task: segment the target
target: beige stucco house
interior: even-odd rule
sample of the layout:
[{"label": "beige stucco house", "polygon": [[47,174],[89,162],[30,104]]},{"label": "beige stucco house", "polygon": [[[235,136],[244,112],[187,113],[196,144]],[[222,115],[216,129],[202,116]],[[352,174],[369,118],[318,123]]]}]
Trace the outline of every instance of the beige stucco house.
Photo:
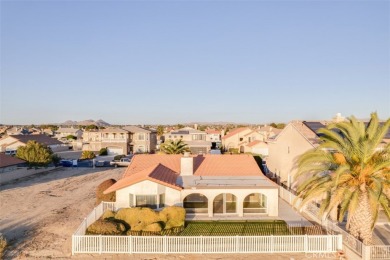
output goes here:
[{"label": "beige stucco house", "polygon": [[222,137],[222,144],[225,149],[225,151],[229,151],[231,149],[237,149],[241,153],[251,153],[260,154],[264,156],[268,155],[268,150],[267,143],[264,142],[267,138],[268,133],[262,130],[258,129],[252,129],[248,127],[237,128],[232,130]]},{"label": "beige stucco house", "polygon": [[157,131],[136,126],[127,126],[122,128],[123,129],[127,131],[129,131],[131,140],[130,145],[130,151],[133,153],[147,153],[152,152],[152,153],[156,151],[157,139]]},{"label": "beige stucco house", "polygon": [[83,143],[82,150],[94,151],[98,151],[103,148],[107,148],[109,154],[115,155],[116,154],[128,154],[130,151],[130,144],[131,140],[129,131],[123,129],[110,127],[110,128],[96,130],[84,131],[83,134]]},{"label": "beige stucco house", "polygon": [[104,193],[116,192],[116,207],[123,207],[146,206],[156,209],[160,209],[166,206],[177,205],[185,208],[188,215],[212,217],[217,216],[232,216],[243,217],[256,215],[260,216],[278,216],[278,187],[262,174],[253,157],[249,155],[191,155],[187,153],[183,155],[146,155],[142,154],[134,156],[122,179],[107,189]]},{"label": "beige stucco house", "polygon": [[185,143],[187,144],[192,154],[205,154],[209,152],[211,148],[212,144],[212,142],[206,140],[207,134],[206,132],[194,129],[194,128],[189,127],[185,127],[177,130],[174,130],[166,134],[164,134],[164,140],[167,141],[171,140],[175,141],[180,139]]},{"label": "beige stucco house", "polygon": [[17,150],[18,147],[26,145],[28,141],[35,141],[44,145],[45,145],[50,148],[53,152],[64,151],[69,149],[67,145],[55,139],[43,134],[36,134],[34,135],[12,135],[6,136],[0,139],[0,152],[4,152],[13,150]]},{"label": "beige stucco house", "polygon": [[320,140],[316,132],[320,128],[325,127],[325,122],[291,121],[275,138],[271,138],[267,140],[269,151],[269,155],[267,159],[267,164],[268,168],[277,178],[279,182],[284,184],[294,189],[294,178],[297,171],[295,164],[297,158],[305,152],[318,146]]},{"label": "beige stucco house", "polygon": [[70,127],[59,127],[55,132],[55,137],[58,139],[66,139],[67,136],[72,135],[76,137],[77,139],[81,139],[83,134],[83,132],[81,129]]}]

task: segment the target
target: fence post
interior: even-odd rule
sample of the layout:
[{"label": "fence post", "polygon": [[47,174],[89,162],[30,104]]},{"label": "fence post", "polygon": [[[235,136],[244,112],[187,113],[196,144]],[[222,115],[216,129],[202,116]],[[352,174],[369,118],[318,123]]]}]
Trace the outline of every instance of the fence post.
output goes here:
[{"label": "fence post", "polygon": [[307,253],[308,251],[308,237],[307,233],[304,237],[304,252]]},{"label": "fence post", "polygon": [[167,240],[166,242],[167,238],[165,235],[163,238],[163,248],[164,254],[167,254]]},{"label": "fence post", "polygon": [[239,249],[239,237],[240,236],[236,235],[236,252],[237,252],[241,251]]},{"label": "fence post", "polygon": [[201,252],[199,253],[203,254],[203,242],[204,244],[203,236],[200,236],[201,244],[200,250]]},{"label": "fence post", "polygon": [[129,237],[129,245],[130,243],[129,249],[129,253],[132,254],[133,252],[133,237],[131,234]]},{"label": "fence post", "polygon": [[271,235],[271,244],[270,242],[271,248],[270,249],[271,253],[274,253],[274,243],[275,243],[274,239],[274,235]]},{"label": "fence post", "polygon": [[99,235],[99,254],[102,254],[102,235]]},{"label": "fence post", "polygon": [[370,260],[371,258],[371,247],[369,246],[364,245],[366,244],[362,244],[362,259],[366,260]]},{"label": "fence post", "polygon": [[343,248],[343,239],[342,234],[339,234],[337,235],[338,239],[337,248],[338,250],[342,250]]}]

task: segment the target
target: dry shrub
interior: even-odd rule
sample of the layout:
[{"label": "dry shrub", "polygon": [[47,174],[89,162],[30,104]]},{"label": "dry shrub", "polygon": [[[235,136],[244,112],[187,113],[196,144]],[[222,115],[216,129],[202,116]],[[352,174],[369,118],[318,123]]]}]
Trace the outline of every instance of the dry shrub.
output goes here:
[{"label": "dry shrub", "polygon": [[112,221],[99,219],[96,221],[87,228],[86,233],[88,234],[95,235],[93,234],[100,235],[118,235],[122,234],[126,232],[126,228],[124,224]]},{"label": "dry shrub", "polygon": [[125,208],[118,210],[118,211],[115,215],[115,219],[122,220],[124,221],[130,226],[131,230],[141,230],[146,226],[153,223],[160,221],[159,214],[157,213],[153,210],[149,208],[141,208],[137,207],[135,208]]},{"label": "dry shrub", "polygon": [[165,221],[165,229],[171,229],[169,228],[184,226],[185,220],[185,216],[186,212],[184,208],[176,206],[168,206],[170,207],[165,207],[159,214],[160,218],[164,223]]},{"label": "dry shrub", "polygon": [[0,233],[0,259],[2,259],[3,253],[4,252],[6,247],[7,247],[7,241],[5,237],[4,237],[2,233]]},{"label": "dry shrub", "polygon": [[103,214],[101,218],[103,219],[107,219],[114,218],[115,216],[115,212],[110,210],[106,210]]},{"label": "dry shrub", "polygon": [[149,231],[156,232],[160,232],[162,229],[161,225],[158,223],[153,223],[151,224],[150,224],[146,226],[141,230],[144,231]]},{"label": "dry shrub", "polygon": [[99,184],[96,191],[96,204],[98,204],[102,201],[115,202],[116,198],[116,194],[115,191],[108,194],[103,194],[103,192],[111,186],[116,183],[116,180],[114,179],[108,179]]}]

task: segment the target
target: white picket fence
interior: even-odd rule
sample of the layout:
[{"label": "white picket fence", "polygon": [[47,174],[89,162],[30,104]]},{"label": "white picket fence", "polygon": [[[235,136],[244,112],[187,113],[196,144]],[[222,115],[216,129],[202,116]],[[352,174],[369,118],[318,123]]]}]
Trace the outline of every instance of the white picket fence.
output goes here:
[{"label": "white picket fence", "polygon": [[97,220],[107,209],[112,210],[117,210],[115,203],[107,202],[102,202],[84,219],[76,231],[72,236],[72,254],[81,253],[127,253],[190,253],[194,254],[199,253],[279,253],[305,252],[320,253],[335,252],[342,249],[342,235],[311,235],[275,236],[99,236],[85,235],[86,228]]},{"label": "white picket fence", "polygon": [[72,253],[96,253],[100,254],[105,253],[124,253],[129,254],[136,253],[155,253],[159,254],[178,253],[182,254],[215,253],[297,253],[301,252],[310,253],[322,253],[335,252],[341,249],[342,245],[342,239],[341,235],[321,235],[279,236],[86,236],[72,235]]},{"label": "white picket fence", "polygon": [[[365,245],[335,223],[328,219],[321,218],[319,214],[319,208],[314,204],[310,204],[301,210],[313,220],[324,227],[329,233],[334,234],[338,234],[342,235],[343,239],[343,244],[353,251],[363,259],[367,260],[386,259],[390,259],[390,245],[381,246],[383,245]],[[296,206],[300,205],[301,201],[295,200],[297,196],[292,193],[284,188],[280,186],[279,189],[279,196],[291,205]]]}]

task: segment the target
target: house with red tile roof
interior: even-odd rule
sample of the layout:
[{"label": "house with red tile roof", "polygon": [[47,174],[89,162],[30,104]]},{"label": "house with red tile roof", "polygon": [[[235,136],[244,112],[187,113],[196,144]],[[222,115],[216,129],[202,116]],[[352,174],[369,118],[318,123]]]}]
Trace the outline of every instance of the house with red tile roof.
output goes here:
[{"label": "house with red tile roof", "polygon": [[5,153],[1,153],[0,151],[0,173],[8,172],[11,171],[16,170],[18,166],[24,165],[26,163],[25,161],[18,158],[10,155],[6,155]]},{"label": "house with red tile roof", "polygon": [[232,130],[226,135],[222,137],[222,144],[226,152],[232,149],[237,149],[241,153],[253,153],[265,155],[268,155],[267,143],[263,142],[267,139],[267,135],[261,131],[257,129],[252,129],[248,127],[237,128]]},{"label": "house with red tile roof", "polygon": [[166,206],[176,205],[184,207],[189,215],[213,217],[224,216],[232,216],[243,217],[256,215],[263,216],[278,216],[278,186],[262,174],[262,173],[252,155],[191,155],[187,153],[183,155],[139,154],[133,157],[132,161],[119,181],[107,189],[104,193],[116,192],[116,207],[150,207],[156,209],[160,209]]}]

